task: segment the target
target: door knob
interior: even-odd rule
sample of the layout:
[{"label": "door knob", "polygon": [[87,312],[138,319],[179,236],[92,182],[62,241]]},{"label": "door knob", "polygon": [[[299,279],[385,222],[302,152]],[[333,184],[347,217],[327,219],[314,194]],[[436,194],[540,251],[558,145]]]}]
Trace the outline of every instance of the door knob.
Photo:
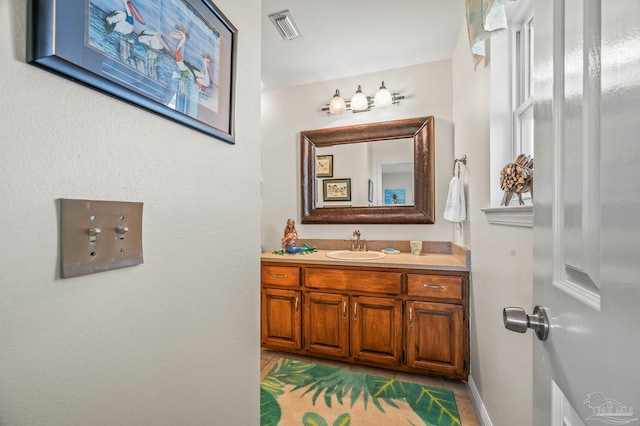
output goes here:
[{"label": "door knob", "polygon": [[539,305],[535,307],[532,315],[528,315],[524,309],[517,307],[508,307],[503,309],[503,321],[506,328],[512,331],[520,333],[525,333],[529,327],[534,330],[538,339],[543,341],[547,339],[549,331],[549,324],[548,317],[544,308]]}]

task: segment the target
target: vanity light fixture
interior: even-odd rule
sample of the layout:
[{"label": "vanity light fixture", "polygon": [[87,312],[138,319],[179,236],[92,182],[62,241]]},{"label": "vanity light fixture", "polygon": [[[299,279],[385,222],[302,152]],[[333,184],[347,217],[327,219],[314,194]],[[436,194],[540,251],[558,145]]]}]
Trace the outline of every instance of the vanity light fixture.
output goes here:
[{"label": "vanity light fixture", "polygon": [[338,89],[331,100],[322,111],[332,114],[339,114],[349,110],[353,112],[360,112],[369,111],[373,108],[385,107],[399,104],[399,101],[405,97],[396,92],[390,92],[385,86],[383,81],[379,89],[373,97],[366,96],[362,91],[360,84],[350,101],[346,101],[342,98]]},{"label": "vanity light fixture", "polygon": [[355,93],[351,99],[350,104],[352,111],[356,112],[359,111],[363,111],[369,109],[369,98],[363,93],[360,84]]},{"label": "vanity light fixture", "polygon": [[343,98],[342,98],[338,89],[336,91],[329,105],[328,111],[332,114],[337,114],[345,112],[347,108],[346,103]]},{"label": "vanity light fixture", "polygon": [[393,96],[389,90],[385,86],[383,80],[381,86],[374,96],[374,107],[385,107],[390,106],[393,102]]}]

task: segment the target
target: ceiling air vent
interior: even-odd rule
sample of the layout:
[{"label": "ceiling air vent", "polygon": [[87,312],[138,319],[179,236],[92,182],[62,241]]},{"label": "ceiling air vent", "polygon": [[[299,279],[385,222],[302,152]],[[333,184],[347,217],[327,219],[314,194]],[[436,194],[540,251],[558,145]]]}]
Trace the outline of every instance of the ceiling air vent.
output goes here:
[{"label": "ceiling air vent", "polygon": [[296,38],[301,37],[302,35],[289,10],[283,10],[285,11],[278,12],[268,15],[269,19],[271,20],[283,39],[288,40],[292,40]]}]

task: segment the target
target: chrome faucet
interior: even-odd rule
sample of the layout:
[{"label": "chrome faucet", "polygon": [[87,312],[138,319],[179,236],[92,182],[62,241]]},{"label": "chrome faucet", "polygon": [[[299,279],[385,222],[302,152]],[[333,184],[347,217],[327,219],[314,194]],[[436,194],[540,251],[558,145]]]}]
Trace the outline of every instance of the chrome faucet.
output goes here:
[{"label": "chrome faucet", "polygon": [[353,237],[355,237],[356,238],[351,240],[351,245],[350,249],[351,251],[355,251],[359,250],[360,240],[361,234],[359,230],[354,230],[353,233]]},{"label": "chrome faucet", "polygon": [[367,251],[366,242],[366,240],[361,240],[361,234],[359,230],[354,230],[353,235],[356,238],[351,240],[351,244],[350,251]]}]

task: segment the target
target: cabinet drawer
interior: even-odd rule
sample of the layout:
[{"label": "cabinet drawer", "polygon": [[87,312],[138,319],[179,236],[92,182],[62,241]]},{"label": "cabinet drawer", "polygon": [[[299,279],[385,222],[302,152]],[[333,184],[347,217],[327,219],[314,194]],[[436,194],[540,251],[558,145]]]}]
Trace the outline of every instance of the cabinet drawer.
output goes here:
[{"label": "cabinet drawer", "polygon": [[261,281],[263,285],[270,285],[290,287],[300,287],[300,267],[280,266],[262,266],[261,273]]},{"label": "cabinet drawer", "polygon": [[353,291],[394,295],[400,294],[401,288],[401,273],[345,270],[312,268],[307,268],[305,274],[305,285],[310,288],[338,290],[343,291]]},{"label": "cabinet drawer", "polygon": [[448,299],[462,299],[462,277],[450,276],[422,275],[416,274],[408,274],[408,282],[407,295],[417,297],[426,297]]}]

